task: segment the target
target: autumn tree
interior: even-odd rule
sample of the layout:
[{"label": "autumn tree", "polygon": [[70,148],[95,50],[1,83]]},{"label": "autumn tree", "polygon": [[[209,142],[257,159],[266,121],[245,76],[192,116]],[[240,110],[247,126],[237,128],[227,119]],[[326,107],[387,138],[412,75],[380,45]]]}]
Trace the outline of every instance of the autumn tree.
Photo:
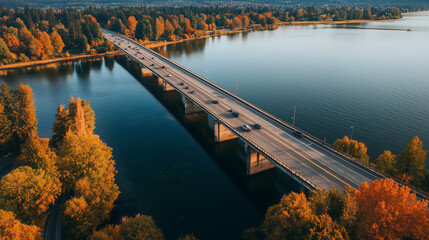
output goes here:
[{"label": "autumn tree", "polygon": [[159,18],[156,18],[155,25],[155,40],[158,40],[160,36],[164,33],[165,28],[163,19],[161,17],[157,17]]},{"label": "autumn tree", "polygon": [[408,187],[401,187],[391,179],[385,179],[383,180],[376,180],[368,184],[366,182],[361,185],[355,195],[358,208],[357,216],[358,220],[357,224],[358,228],[357,235],[358,239],[364,239],[368,240],[377,239],[426,239],[429,235],[429,213],[427,209],[427,201],[418,200],[415,194],[410,192]]},{"label": "autumn tree", "polygon": [[167,37],[173,34],[175,29],[174,28],[174,27],[168,19],[167,19],[165,23],[165,30],[164,32]]},{"label": "autumn tree", "polygon": [[10,51],[14,52],[18,52],[20,47],[19,41],[16,35],[11,33],[4,33],[3,36],[3,38],[7,45]]},{"label": "autumn tree", "polygon": [[50,37],[48,33],[46,32],[41,32],[40,35],[39,39],[40,41],[43,45],[44,54],[48,55],[52,55],[54,51],[55,50]]},{"label": "autumn tree", "polygon": [[27,85],[20,84],[19,88],[16,90],[11,90],[4,82],[0,88],[0,101],[3,107],[3,116],[9,120],[4,124],[9,125],[10,128],[4,129],[10,132],[5,135],[10,139],[2,139],[7,141],[3,143],[5,148],[14,153],[18,153],[20,144],[22,144],[27,138],[29,136],[37,135],[37,122],[34,104],[34,97],[31,88]]},{"label": "autumn tree", "polygon": [[310,202],[309,202],[304,194],[290,193],[290,194],[283,196],[279,203],[270,207],[267,211],[264,222],[260,227],[251,229],[245,231],[244,236],[247,239],[299,239],[347,239],[348,237],[346,231],[331,218],[328,214],[324,213],[320,215],[316,215]]},{"label": "autumn tree", "polygon": [[131,32],[133,34],[135,33],[137,22],[134,16],[129,16],[131,17],[128,17],[126,24],[127,27]]},{"label": "autumn tree", "polygon": [[334,142],[333,146],[344,153],[353,157],[363,162],[364,163],[369,164],[369,157],[367,153],[367,148],[364,143],[359,142],[355,140],[350,139],[346,136],[345,135],[343,139],[338,139]]},{"label": "autumn tree", "polygon": [[156,226],[154,222],[151,217],[143,215],[137,214],[134,218],[130,218],[126,217],[122,218],[122,223],[120,229],[120,233],[125,239],[134,240],[144,239],[163,240],[164,238],[162,231],[158,228]]},{"label": "autumn tree", "polygon": [[65,45],[61,37],[58,33],[57,31],[53,31],[50,36],[51,38],[52,44],[56,53],[62,53],[63,49],[65,46]]},{"label": "autumn tree", "polygon": [[5,240],[42,240],[42,233],[40,228],[34,225],[27,225],[22,223],[14,216],[13,212],[7,211],[0,209],[0,239]]},{"label": "autumn tree", "polygon": [[48,174],[55,178],[59,177],[58,171],[56,165],[57,155],[49,148],[49,139],[45,138],[40,138],[36,136],[29,136],[26,140],[21,146],[21,151],[16,161],[17,165],[24,166],[29,166],[35,169],[42,169]]},{"label": "autumn tree", "polygon": [[[134,218],[124,217],[122,219],[122,223],[118,225],[109,225],[98,231],[96,231],[91,235],[89,239],[92,240],[139,240],[144,239],[159,240],[163,240],[164,238],[162,231],[158,228],[156,226],[152,218],[148,216],[137,214]],[[184,238],[191,240],[197,238]],[[188,235],[190,237],[194,235]]]},{"label": "autumn tree", "polygon": [[378,157],[375,164],[373,164],[371,165],[382,171],[389,174],[393,175],[395,174],[395,170],[394,166],[396,162],[396,155],[392,154],[391,151],[386,150],[385,152]]},{"label": "autumn tree", "polygon": [[59,181],[41,169],[36,169],[26,166],[22,166],[15,169],[1,179],[0,184],[0,208],[15,213],[17,217],[27,223],[34,223],[38,221],[48,209],[50,205],[54,203],[61,190]]},{"label": "autumn tree", "polygon": [[83,111],[83,117],[85,121],[85,130],[88,135],[92,135],[95,128],[95,115],[93,110],[92,110],[88,101],[79,99],[79,98],[75,100],[73,97],[71,97],[67,108],[66,110],[62,104],[57,109],[57,115],[56,113],[53,129],[54,134],[50,141],[50,145],[56,148],[61,141],[69,130],[74,131],[76,130],[76,122],[81,116],[76,117],[76,113]]},{"label": "autumn tree", "polygon": [[5,148],[6,147],[5,145],[9,142],[12,135],[12,126],[11,122],[8,118],[5,112],[4,105],[0,97],[0,152],[5,153],[7,152]]},{"label": "autumn tree", "polygon": [[409,181],[414,184],[419,185],[424,178],[424,170],[426,165],[427,155],[426,157],[427,151],[423,150],[423,144],[416,135],[406,147],[403,153],[400,154],[397,161],[396,168],[398,172],[400,178]]}]

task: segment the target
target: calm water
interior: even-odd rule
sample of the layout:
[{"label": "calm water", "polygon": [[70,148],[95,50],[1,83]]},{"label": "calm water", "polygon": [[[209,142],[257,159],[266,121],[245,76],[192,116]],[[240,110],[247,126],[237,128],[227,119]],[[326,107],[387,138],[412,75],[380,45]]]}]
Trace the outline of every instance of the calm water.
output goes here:
[{"label": "calm water", "polygon": [[[314,135],[330,142],[350,133],[350,126],[355,125],[354,139],[365,142],[372,160],[386,148],[398,154],[413,136],[417,135],[429,145],[429,12],[409,15],[398,21],[350,25],[285,27],[276,30],[224,36],[172,45],[156,50],[234,93],[237,83],[240,96],[287,121],[292,118],[293,106],[297,107],[296,125]],[[276,170],[270,171],[250,177],[246,176],[239,149],[234,141],[220,144],[213,143],[205,114],[184,115],[180,103],[180,97],[176,92],[163,93],[153,79],[141,79],[134,64],[127,63],[123,56],[7,72],[0,79],[15,87],[21,82],[31,85],[35,94],[40,137],[49,137],[57,105],[66,103],[71,95],[89,100],[96,114],[96,133],[113,148],[118,171],[117,180],[121,193],[111,222],[118,222],[123,215],[150,214],[169,239],[175,239],[177,235],[192,232],[201,239],[238,239],[244,229],[261,224],[266,207],[278,201],[281,194],[297,189],[296,185]]]}]

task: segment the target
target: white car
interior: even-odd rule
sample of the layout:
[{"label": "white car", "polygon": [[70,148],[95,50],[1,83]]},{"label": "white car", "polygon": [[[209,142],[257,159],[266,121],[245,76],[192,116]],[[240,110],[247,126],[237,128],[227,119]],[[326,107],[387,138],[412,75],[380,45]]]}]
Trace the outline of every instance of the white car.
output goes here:
[{"label": "white car", "polygon": [[167,77],[171,77],[171,74],[168,74]]},{"label": "white car", "polygon": [[252,127],[249,125],[242,125],[241,127],[244,131],[248,132],[252,130]]}]

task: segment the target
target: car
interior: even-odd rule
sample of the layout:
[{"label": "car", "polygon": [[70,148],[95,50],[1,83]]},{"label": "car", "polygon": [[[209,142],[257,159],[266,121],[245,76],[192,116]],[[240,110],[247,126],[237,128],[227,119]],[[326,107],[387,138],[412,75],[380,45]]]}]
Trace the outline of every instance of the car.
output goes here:
[{"label": "car", "polygon": [[228,109],[227,112],[232,112],[232,109]]},{"label": "car", "polygon": [[246,124],[247,125],[243,125],[241,126],[242,130],[246,131],[247,132],[251,131],[252,130],[251,126]]},{"label": "car", "polygon": [[297,137],[302,138],[303,137],[303,133],[299,131],[293,131],[293,135]]},{"label": "car", "polygon": [[234,112],[232,113],[234,117],[239,117],[239,113],[238,112]]},{"label": "car", "polygon": [[193,90],[188,93],[192,94],[196,91]]},{"label": "car", "polygon": [[151,59],[154,59],[154,57],[151,57]]},{"label": "car", "polygon": [[185,86],[184,89],[189,89],[189,86]]},{"label": "car", "polygon": [[171,74],[168,74],[167,77],[171,77]]},{"label": "car", "polygon": [[141,59],[146,59],[143,57],[141,57]]},{"label": "car", "polygon": [[152,63],[150,66],[154,66],[155,64]]},{"label": "car", "polygon": [[185,83],[181,82],[177,85],[185,85],[183,84]]},{"label": "car", "polygon": [[261,129],[262,128],[260,124],[256,123],[254,125],[255,130],[256,129]]},{"label": "car", "polygon": [[213,105],[214,104],[218,104],[220,102],[217,100],[212,100]]},{"label": "car", "polygon": [[161,68],[165,68],[165,66],[163,65],[161,66],[159,67]]}]

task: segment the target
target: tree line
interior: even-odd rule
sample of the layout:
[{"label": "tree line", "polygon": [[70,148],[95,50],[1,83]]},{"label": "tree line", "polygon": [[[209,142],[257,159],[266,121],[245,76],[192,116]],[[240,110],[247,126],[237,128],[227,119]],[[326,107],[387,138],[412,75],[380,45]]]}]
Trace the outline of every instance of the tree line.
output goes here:
[{"label": "tree line", "polygon": [[275,239],[302,240],[350,240],[411,239],[429,239],[429,212],[427,208],[428,201],[418,200],[415,194],[411,193],[409,187],[401,187],[391,179],[375,180],[369,184],[363,183],[357,190],[347,189],[342,192],[334,189],[328,191],[316,190],[309,193],[308,197],[302,193],[291,193],[282,197],[279,203],[272,206],[267,210],[264,221],[260,226],[246,230],[242,236],[247,240],[271,240]]},{"label": "tree line", "polygon": [[91,7],[84,10],[85,14],[89,14],[95,17],[102,25],[111,30],[142,41],[165,40],[175,41],[174,40],[194,38],[204,35],[209,31],[213,34],[218,29],[228,29],[230,30],[255,27],[270,28],[276,27],[280,22],[309,21],[333,21],[356,20],[373,20],[396,19],[403,17],[401,11],[397,8],[383,9],[377,8],[337,7],[321,7],[289,8],[275,9],[269,8],[205,7],[184,7],[174,8],[168,7],[146,8],[128,7],[112,8],[95,8]]},{"label": "tree line", "polygon": [[423,149],[423,143],[417,136],[411,139],[410,143],[406,147],[402,153],[394,155],[389,149],[385,151],[376,159],[375,163],[370,163],[365,144],[348,138],[346,135],[343,139],[337,139],[333,145],[341,151],[359,160],[368,165],[370,165],[380,170],[405,182],[411,184],[424,190],[429,192],[429,170],[426,169],[427,161],[427,151]]},{"label": "tree line", "polygon": [[18,62],[23,62],[65,56],[72,54],[88,53],[89,54],[101,53],[113,50],[113,45],[109,42],[104,40],[99,24],[94,17],[87,15],[83,15],[82,11],[74,9],[57,10],[49,9],[48,10],[27,7],[14,9],[0,8],[0,64],[8,64]]}]

